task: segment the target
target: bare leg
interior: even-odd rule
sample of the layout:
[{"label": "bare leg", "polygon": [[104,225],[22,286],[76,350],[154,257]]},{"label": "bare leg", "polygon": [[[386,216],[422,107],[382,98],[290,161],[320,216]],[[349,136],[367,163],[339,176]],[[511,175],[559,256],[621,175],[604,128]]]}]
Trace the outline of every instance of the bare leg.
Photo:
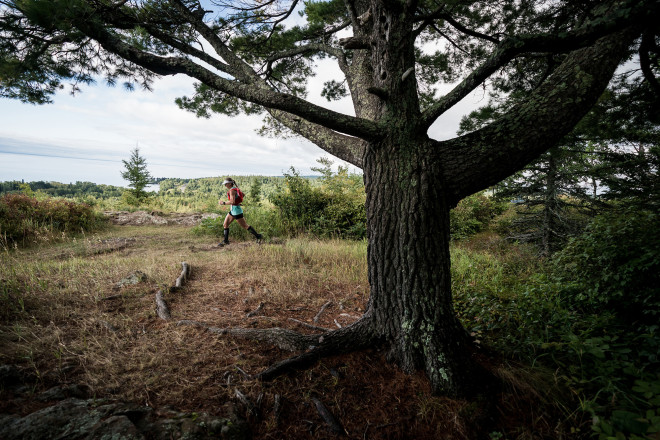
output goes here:
[{"label": "bare leg", "polygon": [[246,222],[244,218],[238,218],[240,219],[236,219],[236,220],[240,226],[244,229],[249,229],[249,225]]},{"label": "bare leg", "polygon": [[[224,228],[227,229],[234,219],[234,218],[229,212],[225,218],[223,225]],[[240,225],[240,220],[242,220],[244,224],[246,222],[242,219],[239,219],[239,223]],[[246,227],[245,227],[246,229],[248,228]]]}]

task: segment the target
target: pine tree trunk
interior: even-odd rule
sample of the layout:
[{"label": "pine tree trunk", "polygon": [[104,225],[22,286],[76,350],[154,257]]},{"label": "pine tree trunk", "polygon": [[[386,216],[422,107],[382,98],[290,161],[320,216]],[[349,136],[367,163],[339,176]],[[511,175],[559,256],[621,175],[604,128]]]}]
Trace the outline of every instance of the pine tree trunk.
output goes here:
[{"label": "pine tree trunk", "polygon": [[452,306],[449,246],[449,207],[444,196],[442,176],[429,171],[426,165],[429,155],[419,143],[411,140],[407,146],[380,144],[369,149],[365,158],[365,182],[368,196],[366,202],[369,238],[368,257],[371,294],[367,313],[372,316],[375,333],[381,335],[390,349],[390,359],[397,363],[407,372],[423,369],[430,379],[434,392],[455,395],[472,394],[467,388],[475,382],[469,376],[476,370],[471,358],[471,344],[466,332],[457,319]]}]

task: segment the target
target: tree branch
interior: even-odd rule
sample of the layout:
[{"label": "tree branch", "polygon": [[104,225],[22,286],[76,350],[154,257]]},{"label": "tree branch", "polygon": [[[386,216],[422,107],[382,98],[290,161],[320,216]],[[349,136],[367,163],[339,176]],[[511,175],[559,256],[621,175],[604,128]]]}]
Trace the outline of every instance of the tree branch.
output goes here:
[{"label": "tree branch", "polygon": [[184,53],[192,56],[208,64],[222,72],[233,75],[233,71],[230,66],[204,52],[176,39],[154,27],[147,25],[142,26],[153,36],[174,48]]},{"label": "tree branch", "polygon": [[415,35],[420,35],[424,28],[430,25],[436,20],[443,20],[447,22],[458,31],[471,36],[491,42],[495,44],[499,44],[500,40],[494,37],[468,28],[457,21],[448,13],[446,11],[445,5],[442,5],[430,14],[416,18],[416,21],[422,21],[422,23],[415,32]]},{"label": "tree branch", "polygon": [[642,40],[639,48],[640,66],[645,79],[658,98],[660,95],[660,83],[653,72],[649,55],[649,51],[652,50],[655,44],[655,33],[651,32],[645,32],[642,36]]},{"label": "tree branch", "polygon": [[361,169],[363,165],[363,157],[366,146],[361,139],[344,135],[320,125],[312,123],[288,113],[269,109],[269,113],[280,122],[295,133],[304,137],[325,151],[340,159],[345,161]]},{"label": "tree branch", "polygon": [[265,41],[269,40],[275,32],[277,25],[287,19],[295,9],[299,1],[300,0],[293,0],[291,5],[288,10],[285,13],[279,14],[280,18],[274,22],[271,30],[269,34],[265,39]]},{"label": "tree branch", "polygon": [[[601,95],[629,45],[638,34],[633,28],[601,38],[595,45],[571,52],[554,73],[523,102],[489,126],[455,139],[436,143],[438,163],[442,163],[442,171],[451,185],[448,189],[449,199],[455,204],[464,197],[489,187],[522,168],[555,144],[574,127]],[[561,93],[551,93],[560,87]]]},{"label": "tree branch", "polygon": [[[523,35],[507,38],[500,43],[490,57],[485,61],[449,93],[440,99],[423,113],[421,118],[423,127],[430,127],[436,119],[466,96],[490,76],[513,59],[521,54],[533,52],[554,53],[564,53],[590,45],[600,38],[641,22],[647,22],[659,8],[656,2],[651,0],[641,1],[628,0],[625,5],[618,5],[617,9],[608,11],[606,15],[587,24],[572,32],[568,32],[562,35],[547,34],[541,35]],[[631,7],[628,12],[625,7]]]},{"label": "tree branch", "polygon": [[232,52],[213,30],[204,23],[202,18],[195,15],[179,0],[170,0],[170,3],[174,5],[177,9],[204,39],[208,41],[216,52],[231,68],[229,73],[236,78],[246,82],[252,82],[258,77],[251,67]]},{"label": "tree branch", "polygon": [[288,50],[279,52],[270,56],[266,59],[269,63],[277,60],[314,51],[315,52],[324,52],[337,58],[337,59],[345,61],[344,53],[340,50],[326,44],[316,43],[312,43],[304,45]]},{"label": "tree branch", "polygon": [[440,13],[437,18],[442,19],[451,24],[454,28],[463,33],[471,36],[491,42],[495,44],[499,44],[500,40],[496,38],[486,34],[481,33],[477,31],[472,30],[464,26],[455,20],[447,13]]},{"label": "tree branch", "polygon": [[124,58],[159,75],[185,74],[200,81],[212,88],[247,101],[277,110],[282,110],[296,115],[309,121],[346,134],[366,139],[376,139],[383,135],[384,130],[375,122],[346,115],[318,106],[295,96],[270,90],[265,85],[257,86],[252,82],[244,83],[240,81],[233,81],[219,76],[186,58],[178,57],[163,57],[140,50],[124,42],[116,35],[91,21],[77,23],[78,27],[85,33],[99,42],[103,48]]}]

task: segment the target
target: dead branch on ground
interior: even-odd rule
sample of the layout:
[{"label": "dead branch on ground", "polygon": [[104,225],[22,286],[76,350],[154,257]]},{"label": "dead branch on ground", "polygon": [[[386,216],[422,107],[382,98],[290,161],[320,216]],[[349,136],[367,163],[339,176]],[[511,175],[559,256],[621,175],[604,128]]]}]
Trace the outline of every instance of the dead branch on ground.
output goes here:
[{"label": "dead branch on ground", "polygon": [[305,327],[316,330],[327,332],[327,331],[331,331],[330,329],[306,323],[302,321],[298,320],[294,318],[289,318],[287,319],[298,324]]},{"label": "dead branch on ground", "polygon": [[334,433],[344,435],[348,434],[337,418],[332,414],[329,410],[318,398],[312,397],[311,399],[313,403],[314,403],[319,414],[326,423]]},{"label": "dead branch on ground", "polygon": [[323,305],[317,314],[313,319],[313,323],[317,323],[319,319],[321,314],[323,313],[326,308],[332,304],[332,301],[328,301]]}]

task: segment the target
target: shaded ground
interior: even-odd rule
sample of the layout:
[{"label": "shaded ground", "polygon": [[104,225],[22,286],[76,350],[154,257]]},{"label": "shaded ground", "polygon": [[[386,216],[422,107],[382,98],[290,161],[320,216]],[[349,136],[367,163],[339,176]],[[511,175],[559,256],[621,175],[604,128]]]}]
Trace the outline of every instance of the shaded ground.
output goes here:
[{"label": "shaded ground", "polygon": [[[32,283],[35,297],[24,294],[24,310],[2,316],[0,363],[16,365],[23,371],[36,373],[32,390],[20,393],[3,388],[0,392],[2,414],[25,415],[47,404],[37,398],[44,391],[63,384],[81,384],[96,398],[109,398],[156,409],[171,408],[181,412],[227,417],[231,407],[250,424],[254,438],[315,438],[388,439],[557,438],[566,433],[559,417],[526,379],[524,369],[482,357],[487,366],[505,380],[504,392],[497,397],[497,414],[484,414],[482,403],[431,396],[425,376],[404,374],[377,349],[324,359],[309,370],[281,377],[268,384],[253,380],[249,376],[292,354],[266,344],[220,336],[196,327],[176,324],[181,320],[193,320],[217,327],[287,328],[308,333],[320,333],[299,323],[333,329],[359,319],[368,298],[365,264],[353,248],[347,250],[340,245],[312,244],[301,242],[257,245],[251,242],[236,243],[224,248],[214,247],[215,240],[190,236],[188,227],[116,228],[83,244],[63,245],[15,254],[4,265],[19,267],[36,258],[49,262],[25,272],[15,269],[15,274],[25,286]],[[181,290],[164,295],[173,317],[168,322],[155,316],[155,291],[171,286],[181,270],[181,260],[191,264],[191,276]],[[322,402],[341,424],[344,433],[336,433],[319,414],[316,402]]]}]

